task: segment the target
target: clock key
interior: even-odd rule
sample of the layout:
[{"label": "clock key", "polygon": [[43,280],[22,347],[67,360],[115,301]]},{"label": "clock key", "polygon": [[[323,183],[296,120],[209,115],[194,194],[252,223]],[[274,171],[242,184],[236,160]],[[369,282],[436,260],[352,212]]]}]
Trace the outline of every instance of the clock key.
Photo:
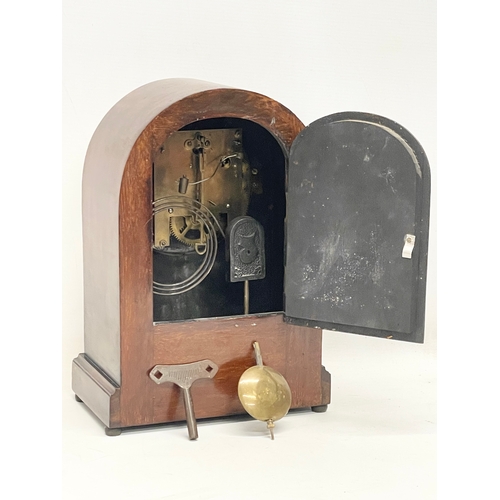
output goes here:
[{"label": "clock key", "polygon": [[200,379],[213,378],[216,374],[218,370],[218,366],[213,361],[207,360],[204,360],[191,363],[174,365],[157,365],[153,367],[149,374],[150,377],[155,383],[160,384],[168,382],[176,384],[182,390],[189,437],[190,441],[198,438],[197,426],[192,398],[190,390],[192,384]]}]

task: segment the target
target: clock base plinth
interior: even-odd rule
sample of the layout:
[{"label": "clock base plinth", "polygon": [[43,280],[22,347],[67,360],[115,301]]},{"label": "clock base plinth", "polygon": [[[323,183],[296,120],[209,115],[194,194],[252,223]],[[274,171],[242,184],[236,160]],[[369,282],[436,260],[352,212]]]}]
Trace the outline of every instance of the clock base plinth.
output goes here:
[{"label": "clock base plinth", "polygon": [[284,322],[282,313],[260,316],[247,316],[190,322],[153,325],[153,330],[147,333],[153,341],[153,347],[139,356],[136,350],[134,360],[126,364],[123,356],[121,369],[122,377],[119,385],[86,354],[80,354],[73,362],[73,391],[104,424],[110,430],[145,426],[186,420],[182,394],[178,386],[168,383],[157,385],[150,378],[149,373],[156,364],[179,364],[190,363],[204,359],[211,359],[220,367],[214,379],[201,379],[191,388],[196,420],[246,414],[238,398],[238,381],[243,372],[256,363],[252,344],[257,340],[261,346],[264,364],[272,367],[282,373],[291,388],[292,396],[291,408],[319,408],[330,403],[330,376],[321,363],[322,330],[290,325]]}]

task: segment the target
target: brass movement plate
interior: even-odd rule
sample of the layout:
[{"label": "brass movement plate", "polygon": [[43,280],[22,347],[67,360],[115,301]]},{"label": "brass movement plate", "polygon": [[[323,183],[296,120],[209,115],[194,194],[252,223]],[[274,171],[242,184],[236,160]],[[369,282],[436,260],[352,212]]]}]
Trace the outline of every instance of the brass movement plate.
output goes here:
[{"label": "brass movement plate", "polygon": [[[246,214],[248,207],[251,189],[250,170],[242,145],[242,129],[215,129],[211,130],[185,131],[176,132],[168,137],[159,149],[154,161],[154,202],[168,198],[184,199],[188,207],[191,200],[195,200],[208,209],[219,224],[219,228],[225,230],[228,222],[237,216]],[[173,234],[179,240],[187,244],[203,243],[203,225],[198,222],[190,209],[177,206],[154,214],[154,247],[159,250],[170,246],[170,238]],[[184,235],[191,228],[199,234],[192,240]],[[187,189],[182,193],[182,184],[187,184]]]}]

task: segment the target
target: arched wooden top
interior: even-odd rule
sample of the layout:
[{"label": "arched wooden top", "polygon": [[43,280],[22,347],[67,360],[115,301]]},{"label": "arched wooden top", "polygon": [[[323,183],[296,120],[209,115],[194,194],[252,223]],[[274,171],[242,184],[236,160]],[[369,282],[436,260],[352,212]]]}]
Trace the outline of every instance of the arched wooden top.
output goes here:
[{"label": "arched wooden top", "polygon": [[116,196],[119,191],[127,159],[139,136],[150,136],[154,141],[163,136],[164,141],[166,131],[173,132],[188,124],[205,118],[226,117],[233,117],[251,120],[269,130],[287,151],[293,140],[304,125],[291,111],[278,102],[263,95],[245,90],[229,88],[218,84],[192,79],[166,79],[147,84],[133,91],[120,100],[104,117],[93,135],[86,155],[83,178],[83,190],[84,204],[88,189],[92,190],[89,196],[96,200],[96,188],[102,191],[104,196]]}]

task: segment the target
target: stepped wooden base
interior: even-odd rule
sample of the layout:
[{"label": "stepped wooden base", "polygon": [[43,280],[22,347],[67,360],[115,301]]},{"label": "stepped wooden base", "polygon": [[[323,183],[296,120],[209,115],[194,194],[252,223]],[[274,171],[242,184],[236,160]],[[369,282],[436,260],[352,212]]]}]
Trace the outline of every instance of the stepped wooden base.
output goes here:
[{"label": "stepped wooden base", "polygon": [[[191,390],[197,419],[236,415],[245,413],[237,394],[238,379],[246,369],[255,364],[252,342],[256,340],[260,343],[265,363],[283,374],[289,383],[292,393],[292,408],[326,408],[330,401],[330,375],[321,364],[321,330],[285,325],[281,315],[270,315],[265,317],[247,317],[222,319],[207,323],[207,329],[203,332],[199,328],[176,335],[155,335],[156,349],[147,368],[137,370],[132,384],[118,386],[85,354],[80,354],[73,362],[73,391],[95,414],[106,425],[108,436],[110,430],[185,420],[183,401],[178,385],[170,384],[156,385],[149,377],[149,370],[157,363],[171,364],[191,362],[201,359],[212,359],[220,368],[214,380],[206,379],[196,381]],[[144,393],[149,395],[149,405],[145,399]]]}]

